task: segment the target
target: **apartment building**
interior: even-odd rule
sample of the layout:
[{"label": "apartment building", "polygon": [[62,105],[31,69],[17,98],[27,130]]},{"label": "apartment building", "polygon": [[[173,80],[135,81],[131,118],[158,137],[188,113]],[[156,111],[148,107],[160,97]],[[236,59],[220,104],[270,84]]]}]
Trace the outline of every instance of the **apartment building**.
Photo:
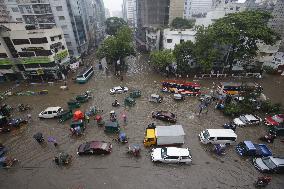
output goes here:
[{"label": "apartment building", "polygon": [[0,22],[8,22],[9,20],[9,16],[7,10],[7,8],[4,2],[4,0],[0,0]]},{"label": "apartment building", "polygon": [[185,1],[186,0],[170,0],[169,17],[169,24],[171,24],[174,19],[178,17],[183,18],[185,6],[184,7]]},{"label": "apartment building", "polygon": [[62,77],[62,73],[65,73],[66,66],[69,64],[70,59],[62,28],[40,29],[33,29],[22,23],[16,22],[12,23],[0,23],[0,76],[12,79],[18,78],[31,79],[52,79],[57,79]]}]

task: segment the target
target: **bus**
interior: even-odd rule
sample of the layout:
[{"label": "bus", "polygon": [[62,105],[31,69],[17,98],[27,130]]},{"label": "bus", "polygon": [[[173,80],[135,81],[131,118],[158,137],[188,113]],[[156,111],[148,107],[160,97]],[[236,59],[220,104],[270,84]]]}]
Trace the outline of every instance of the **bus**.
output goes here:
[{"label": "bus", "polygon": [[194,96],[199,95],[201,94],[200,90],[201,88],[200,84],[192,82],[181,81],[175,80],[166,80],[162,82],[162,91],[164,92],[168,92],[177,94],[188,95],[192,95]]},{"label": "bus", "polygon": [[80,75],[79,73],[76,78],[76,82],[80,84],[86,83],[94,73],[94,70],[92,66],[89,67],[85,69],[81,72],[80,71]]},{"label": "bus", "polygon": [[252,91],[256,92],[260,92],[262,91],[262,87],[256,83],[250,82],[246,83],[236,82],[220,82],[220,83],[217,88],[217,93],[221,95],[238,95],[244,92]]}]

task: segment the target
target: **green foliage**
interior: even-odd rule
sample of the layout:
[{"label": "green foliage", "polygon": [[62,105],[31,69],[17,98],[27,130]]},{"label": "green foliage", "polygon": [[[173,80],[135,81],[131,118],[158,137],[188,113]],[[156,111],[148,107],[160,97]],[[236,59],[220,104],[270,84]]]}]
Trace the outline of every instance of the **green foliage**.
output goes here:
[{"label": "green foliage", "polygon": [[177,17],[174,19],[173,20],[171,24],[172,27],[176,29],[188,29],[193,28],[195,21],[196,20],[189,20],[178,17]]},{"label": "green foliage", "polygon": [[104,40],[104,41],[99,48],[97,52],[97,57],[100,59],[106,57],[107,60],[111,62],[116,61],[119,59],[122,59],[127,56],[134,55],[135,55],[135,52],[134,47],[132,41],[132,33],[131,29],[126,26],[123,26],[118,30],[116,35],[114,36],[110,36]]},{"label": "green foliage", "polygon": [[186,42],[176,45],[174,50],[173,53],[175,57],[177,64],[177,72],[181,74],[185,74],[189,72],[190,70],[189,61],[195,60],[194,50],[195,48],[194,44],[190,41],[186,41]]},{"label": "green foliage", "polygon": [[263,69],[266,73],[271,74],[277,74],[277,70],[272,68],[273,67],[267,66],[263,66]]},{"label": "green foliage", "polygon": [[231,14],[218,20],[207,28],[199,27],[198,30],[196,39],[197,59],[200,64],[206,69],[209,69],[214,61],[220,60],[222,52],[222,48],[227,48],[230,53],[228,57],[229,62],[231,63],[235,60],[247,60],[255,57],[258,49],[257,44],[258,41],[261,41],[268,45],[272,45],[279,39],[279,35],[274,32],[267,26],[268,20],[273,17],[269,13],[265,12],[257,11],[246,11],[242,12]]},{"label": "green foliage", "polygon": [[260,110],[264,112],[269,114],[273,113],[277,114],[281,113],[281,104],[279,103],[274,104],[270,101],[266,101],[262,103],[260,107]]},{"label": "green foliage", "polygon": [[105,23],[106,23],[106,33],[109,35],[115,35],[122,26],[126,26],[128,24],[121,18],[115,17],[111,17],[107,19]]},{"label": "green foliage", "polygon": [[175,59],[173,53],[169,50],[165,50],[161,51],[154,51],[150,53],[150,64],[156,69],[163,72],[166,71],[166,67],[173,63]]}]

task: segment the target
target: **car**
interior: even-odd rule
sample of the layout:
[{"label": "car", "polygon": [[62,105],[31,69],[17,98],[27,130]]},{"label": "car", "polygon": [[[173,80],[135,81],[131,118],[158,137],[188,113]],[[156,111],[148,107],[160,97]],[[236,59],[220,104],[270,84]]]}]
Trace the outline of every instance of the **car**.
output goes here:
[{"label": "car", "polygon": [[12,118],[14,119],[10,119],[8,122],[8,126],[13,127],[19,127],[28,123],[28,121],[20,118]]},{"label": "car", "polygon": [[284,114],[277,114],[275,115],[266,117],[264,123],[265,125],[270,126],[279,126],[284,124]]},{"label": "car", "polygon": [[192,157],[189,149],[187,148],[169,147],[164,147],[162,148],[154,148],[151,153],[152,162],[156,162],[156,163],[160,162],[167,163],[181,163],[190,164],[192,161]]},{"label": "car", "polygon": [[119,94],[123,93],[128,92],[128,88],[126,87],[119,86],[115,87],[114,86],[111,90],[110,88],[110,94]]},{"label": "car", "polygon": [[238,125],[236,126],[243,127],[249,125],[254,125],[258,124],[259,125],[262,121],[263,120],[259,117],[255,115],[249,114],[245,114],[247,115],[241,115],[240,117],[236,118],[233,120],[233,124]]},{"label": "car", "polygon": [[170,112],[166,111],[155,111],[157,112],[152,112],[152,118],[155,118],[163,121],[167,121],[172,123],[176,123],[177,119],[176,120],[176,115]]},{"label": "car", "polygon": [[58,107],[49,107],[45,109],[45,110],[40,113],[39,113],[38,117],[41,118],[54,118],[59,116],[63,110],[61,107],[57,106]]},{"label": "car", "polygon": [[102,141],[88,141],[90,142],[86,142],[80,145],[78,148],[77,154],[80,155],[98,155],[107,154],[111,153],[112,147],[113,146],[109,143]]},{"label": "car", "polygon": [[161,103],[163,101],[163,97],[157,94],[151,94],[151,95],[149,99],[150,102]]},{"label": "car", "polygon": [[269,173],[284,173],[284,159],[283,157],[267,156],[269,157],[255,158],[253,159],[253,163],[256,169],[260,171],[260,172]]}]

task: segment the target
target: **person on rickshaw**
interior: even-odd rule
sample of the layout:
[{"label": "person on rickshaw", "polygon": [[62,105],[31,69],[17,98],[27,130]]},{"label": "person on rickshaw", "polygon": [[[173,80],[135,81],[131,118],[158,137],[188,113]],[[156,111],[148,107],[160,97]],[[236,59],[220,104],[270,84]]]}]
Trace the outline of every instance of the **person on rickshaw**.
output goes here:
[{"label": "person on rickshaw", "polygon": [[112,104],[112,106],[116,107],[120,105],[121,104],[119,104],[117,99],[115,99],[115,100]]},{"label": "person on rickshaw", "polygon": [[114,122],[115,121],[117,120],[116,116],[115,111],[112,110],[110,113],[110,120]]}]

